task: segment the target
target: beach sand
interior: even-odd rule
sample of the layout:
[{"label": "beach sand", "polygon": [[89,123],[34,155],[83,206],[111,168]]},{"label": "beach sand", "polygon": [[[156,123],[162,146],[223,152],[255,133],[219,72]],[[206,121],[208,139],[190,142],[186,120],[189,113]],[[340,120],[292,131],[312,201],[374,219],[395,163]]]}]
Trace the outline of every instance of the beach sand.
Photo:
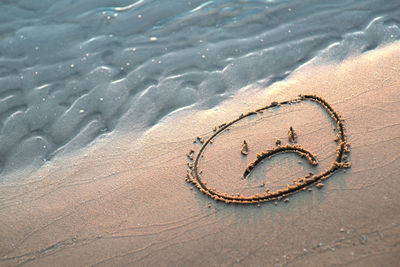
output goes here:
[{"label": "beach sand", "polygon": [[[373,266],[394,266],[400,259],[400,110],[400,43],[395,43],[346,60],[341,63],[305,66],[287,79],[268,88],[244,88],[233,98],[212,110],[186,110],[176,113],[143,134],[114,134],[77,153],[57,157],[35,173],[20,182],[8,182],[0,185],[0,266],[30,266],[228,266],[234,265],[257,266],[320,266],[324,265]],[[241,114],[260,108],[272,102],[293,99],[300,94],[316,94],[324,98],[344,119],[348,141],[351,145],[349,160],[352,164],[351,169],[340,170],[324,182],[324,186],[319,189],[315,186],[290,196],[288,202],[274,201],[253,205],[226,204],[212,199],[185,182],[187,167],[186,153],[193,147],[197,152],[200,146],[192,142],[196,136],[206,137],[212,135],[214,126],[233,120]],[[298,137],[298,142],[315,152],[319,161],[319,170],[326,168],[334,157],[336,144],[332,125],[321,109],[314,105],[301,104],[266,112],[258,118],[246,120],[215,141],[214,148],[207,151],[201,164],[208,183],[224,192],[251,194],[265,189],[261,185],[279,188],[312,169],[306,162],[293,155],[283,155],[262,166],[247,180],[242,180],[243,168],[255,157],[255,153],[274,146],[278,138],[286,145],[288,128],[293,125]],[[248,140],[249,154],[243,157],[240,153],[244,139]]]}]

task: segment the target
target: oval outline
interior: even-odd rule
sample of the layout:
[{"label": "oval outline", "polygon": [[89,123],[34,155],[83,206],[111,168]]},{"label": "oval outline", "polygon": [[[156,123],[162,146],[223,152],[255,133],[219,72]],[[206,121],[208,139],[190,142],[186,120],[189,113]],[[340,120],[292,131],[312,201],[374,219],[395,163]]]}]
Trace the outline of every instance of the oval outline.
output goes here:
[{"label": "oval outline", "polygon": [[[212,198],[219,201],[223,201],[227,203],[231,203],[248,204],[266,202],[288,196],[306,188],[306,187],[326,179],[335,173],[339,168],[347,168],[351,166],[351,162],[343,162],[343,154],[349,152],[349,145],[346,141],[343,122],[340,116],[324,99],[315,95],[299,95],[299,97],[291,100],[279,102],[272,102],[271,104],[256,110],[240,116],[236,119],[222,126],[210,137],[206,140],[200,149],[195,159],[191,173],[191,178],[188,174],[187,180],[193,184],[202,192]],[[275,192],[269,192],[261,194],[256,194],[248,196],[237,195],[237,196],[219,192],[208,187],[201,179],[198,170],[198,164],[204,150],[210,142],[212,140],[231,125],[249,116],[273,107],[306,101],[307,100],[315,102],[322,106],[336,123],[337,130],[339,137],[339,142],[336,151],[336,159],[331,164],[329,168],[322,173],[308,177],[301,178],[302,182],[298,183],[294,186],[289,186],[285,189],[280,189]],[[283,152],[290,149],[292,153],[296,148],[305,149],[300,146],[294,145],[287,145],[285,146],[279,146],[274,149],[279,149]]]}]

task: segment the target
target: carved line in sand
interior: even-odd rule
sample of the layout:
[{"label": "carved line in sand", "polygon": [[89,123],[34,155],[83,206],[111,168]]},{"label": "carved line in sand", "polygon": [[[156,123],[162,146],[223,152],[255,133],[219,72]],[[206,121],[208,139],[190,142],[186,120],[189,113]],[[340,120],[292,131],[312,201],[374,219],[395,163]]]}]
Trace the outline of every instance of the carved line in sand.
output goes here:
[{"label": "carved line in sand", "polygon": [[[228,203],[239,203],[244,204],[259,203],[279,199],[297,192],[301,190],[306,190],[307,187],[317,183],[317,187],[324,186],[321,182],[332,175],[341,168],[350,168],[351,162],[345,162],[345,153],[349,153],[350,144],[346,142],[343,121],[336,111],[322,98],[314,95],[301,95],[297,98],[292,100],[280,102],[274,102],[264,107],[240,116],[231,122],[220,125],[218,129],[214,129],[215,133],[208,139],[204,142],[202,138],[198,137],[195,141],[203,144],[196,156],[194,150],[190,150],[187,156],[191,162],[194,160],[194,163],[188,163],[189,170],[185,181],[193,184],[202,192],[214,199]],[[207,186],[206,182],[203,182],[200,175],[203,171],[199,171],[198,165],[206,146],[213,142],[212,140],[231,125],[247,117],[277,106],[299,103],[303,101],[312,101],[318,103],[325,111],[329,113],[336,125],[337,135],[335,141],[338,142],[336,157],[328,169],[320,174],[315,175],[309,174],[302,178],[296,180],[295,185],[287,185],[287,187],[273,192],[269,191],[261,194],[256,194],[248,196],[244,196],[240,194],[234,195],[229,195],[226,193],[219,192],[214,189]],[[262,162],[263,159],[268,158],[279,153],[296,153],[301,156],[307,158],[312,165],[317,165],[318,163],[316,159],[312,153],[297,144],[281,146],[277,141],[277,147],[258,154],[256,160],[249,164],[244,173],[243,177],[247,178],[258,163]],[[295,141],[295,134],[292,128],[289,131],[289,140]],[[244,146],[248,149],[245,141]]]}]

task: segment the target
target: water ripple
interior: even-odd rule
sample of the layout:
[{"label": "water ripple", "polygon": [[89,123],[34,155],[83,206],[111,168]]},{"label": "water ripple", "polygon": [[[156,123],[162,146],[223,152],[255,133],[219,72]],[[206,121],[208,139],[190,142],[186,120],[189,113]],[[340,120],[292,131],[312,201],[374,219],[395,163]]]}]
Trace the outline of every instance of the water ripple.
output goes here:
[{"label": "water ripple", "polygon": [[400,38],[400,3],[396,0],[383,2],[377,0],[309,1],[210,1],[104,0],[100,1],[9,1],[1,4],[0,15],[0,167],[3,175],[21,167],[39,166],[59,152],[72,151],[89,143],[99,136],[118,128],[128,130],[137,125],[153,127],[169,114],[186,107],[211,108],[244,87],[256,83],[264,87],[276,81],[284,79],[303,64],[320,60],[341,60],[350,55],[364,52]]}]

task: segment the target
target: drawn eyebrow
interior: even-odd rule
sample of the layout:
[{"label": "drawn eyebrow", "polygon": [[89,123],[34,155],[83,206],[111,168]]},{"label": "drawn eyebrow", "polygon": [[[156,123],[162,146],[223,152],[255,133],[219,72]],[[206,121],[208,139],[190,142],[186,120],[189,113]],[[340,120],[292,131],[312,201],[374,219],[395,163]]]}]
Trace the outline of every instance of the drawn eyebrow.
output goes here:
[{"label": "drawn eyebrow", "polygon": [[[338,170],[342,168],[350,168],[351,162],[345,162],[344,154],[350,152],[349,148],[350,144],[346,142],[345,129],[343,121],[337,112],[331,107],[329,103],[320,97],[313,95],[300,95],[299,97],[291,100],[280,102],[272,102],[271,104],[246,114],[241,114],[237,119],[219,126],[219,129],[214,129],[214,134],[205,141],[201,143],[202,145],[193,163],[188,163],[189,170],[185,180],[192,184],[202,192],[215,200],[222,201],[228,203],[251,204],[265,202],[281,198],[306,189],[306,187],[318,183],[318,187],[322,186],[321,182],[331,176]],[[338,142],[335,159],[331,164],[329,168],[320,174],[316,175],[308,175],[297,180],[294,185],[287,185],[287,187],[273,192],[269,192],[247,196],[239,195],[228,195],[227,193],[219,192],[214,189],[207,186],[207,183],[202,181],[198,165],[205,149],[219,134],[233,124],[249,116],[277,106],[299,103],[304,101],[311,101],[320,105],[330,116],[335,123],[337,132]],[[269,157],[278,153],[288,153],[286,152],[296,153],[307,158],[312,165],[316,165],[317,161],[314,155],[309,151],[298,145],[292,145],[280,146],[275,148],[258,155],[256,160],[251,163],[244,172],[244,177],[248,176],[257,163],[261,162],[264,158]],[[292,127],[289,131],[289,140],[291,137],[294,143],[295,140],[295,134]]]}]

